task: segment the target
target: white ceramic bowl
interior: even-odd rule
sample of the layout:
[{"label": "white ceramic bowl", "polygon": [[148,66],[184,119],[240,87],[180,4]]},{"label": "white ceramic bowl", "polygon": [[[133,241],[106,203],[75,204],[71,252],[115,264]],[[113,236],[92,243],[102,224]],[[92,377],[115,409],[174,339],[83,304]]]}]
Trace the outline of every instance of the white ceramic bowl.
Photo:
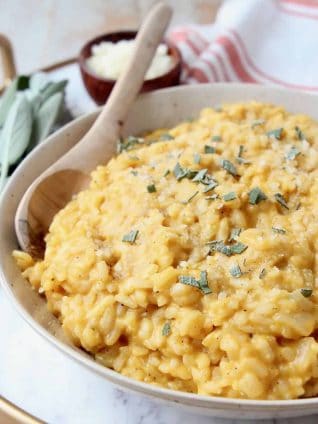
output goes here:
[{"label": "white ceramic bowl", "polygon": [[[17,310],[35,330],[56,347],[84,366],[97,373],[107,380],[120,386],[165,402],[178,405],[198,413],[213,416],[236,418],[272,418],[308,415],[318,412],[318,398],[283,401],[264,401],[231,399],[196,395],[160,388],[133,380],[104,367],[95,362],[89,355],[68,343],[57,320],[47,311],[44,299],[39,296],[22,277],[11,255],[12,250],[18,247],[14,230],[14,217],[16,209],[22,195],[35,178],[79,140],[95,119],[98,111],[77,119],[50,137],[47,142],[33,151],[14,173],[1,199],[0,206],[0,278],[5,291],[13,302]],[[251,100],[274,103],[285,106],[291,112],[308,114],[318,120],[318,96],[255,85],[229,84],[204,84],[166,89],[141,96],[133,107],[124,129],[125,135],[138,133],[160,127],[170,127],[187,118],[196,116],[203,107],[216,105],[226,102],[239,102]]]}]

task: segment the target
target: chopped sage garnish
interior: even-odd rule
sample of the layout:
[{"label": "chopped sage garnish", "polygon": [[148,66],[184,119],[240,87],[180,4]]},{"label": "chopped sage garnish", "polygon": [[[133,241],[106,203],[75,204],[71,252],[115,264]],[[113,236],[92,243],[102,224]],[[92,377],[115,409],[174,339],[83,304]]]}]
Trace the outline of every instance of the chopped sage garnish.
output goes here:
[{"label": "chopped sage garnish", "polygon": [[192,286],[201,290],[203,294],[208,294],[212,293],[212,291],[208,285],[207,276],[207,272],[205,271],[201,271],[200,275],[200,279],[198,280],[191,276],[179,276],[179,282],[183,284]]},{"label": "chopped sage garnish", "polygon": [[287,209],[289,209],[289,208],[285,199],[282,194],[278,193],[277,192],[274,196],[277,202],[283,207]]},{"label": "chopped sage garnish", "polygon": [[257,126],[262,125],[266,122],[264,119],[256,119],[258,120],[254,120],[252,123],[251,127],[254,128]]},{"label": "chopped sage garnish", "polygon": [[164,174],[163,177],[165,177],[170,174],[170,170],[168,169],[167,169]]},{"label": "chopped sage garnish", "polygon": [[236,199],[237,198],[236,193],[232,191],[232,192],[227,193],[223,195],[223,200],[226,201],[231,201]]},{"label": "chopped sage garnish", "polygon": [[290,160],[294,160],[300,153],[300,152],[297,147],[293,146],[287,153],[286,155],[286,159]]},{"label": "chopped sage garnish", "polygon": [[233,176],[238,176],[237,170],[234,164],[228,160],[226,159],[222,159],[221,161],[221,165],[223,169],[224,169],[230,174]]},{"label": "chopped sage garnish", "polygon": [[157,191],[155,185],[156,184],[151,184],[147,186],[147,190],[149,193],[153,193]]},{"label": "chopped sage garnish", "polygon": [[267,199],[267,197],[262,191],[259,187],[255,187],[248,193],[249,199],[249,203],[253,205],[257,204],[262,201]]},{"label": "chopped sage garnish", "polygon": [[218,184],[215,180],[211,180],[211,182],[207,185],[206,186],[203,191],[203,193],[206,193],[212,190],[218,186]]},{"label": "chopped sage garnish", "polygon": [[136,241],[139,231],[137,230],[131,230],[128,234],[124,235],[122,239],[123,242],[127,242],[132,244]]},{"label": "chopped sage garnish", "polygon": [[227,245],[222,241],[211,241],[213,242],[209,242],[206,244],[210,247],[209,253],[218,252],[225,254],[227,256],[231,256],[235,254],[240,254],[244,252],[248,247],[248,246],[240,242],[231,245]]},{"label": "chopped sage garnish", "polygon": [[295,129],[296,134],[299,140],[301,140],[301,141],[306,139],[306,138],[304,134],[298,126],[296,126]]},{"label": "chopped sage garnish", "polygon": [[211,154],[215,153],[215,148],[213,146],[205,145],[204,148],[204,153],[207,154]]},{"label": "chopped sage garnish", "polygon": [[250,164],[250,161],[247,160],[242,157],[242,155],[244,151],[244,147],[245,146],[241,145],[239,147],[238,157],[237,155],[236,161],[241,164]]},{"label": "chopped sage garnish", "polygon": [[117,152],[120,153],[124,152],[122,151],[127,151],[131,150],[137,146],[137,145],[144,144],[144,140],[145,139],[132,136],[128,136],[126,139],[120,138],[118,142],[117,148]]},{"label": "chopped sage garnish", "polygon": [[234,278],[238,278],[242,276],[242,274],[243,274],[239,265],[236,265],[231,268],[230,269],[230,273]]},{"label": "chopped sage garnish", "polygon": [[185,168],[182,168],[180,164],[178,163],[177,163],[173,171],[176,178],[179,181],[184,178],[187,177],[189,170]]},{"label": "chopped sage garnish", "polygon": [[171,332],[171,326],[169,322],[168,322],[166,323],[165,323],[162,329],[162,335],[164,336],[168,336]]},{"label": "chopped sage garnish", "polygon": [[221,142],[222,140],[221,136],[219,135],[215,135],[211,137],[211,141],[216,142]]},{"label": "chopped sage garnish", "polygon": [[283,128],[278,128],[267,132],[266,135],[270,138],[274,138],[278,140],[281,140],[283,132]]},{"label": "chopped sage garnish", "polygon": [[204,181],[204,179],[206,175],[208,170],[207,169],[203,169],[201,170],[196,174],[192,180],[194,182],[200,182]]},{"label": "chopped sage garnish", "polygon": [[286,230],[282,228],[276,227],[272,227],[273,232],[280,234],[285,234],[286,232]]},{"label": "chopped sage garnish", "polygon": [[312,294],[313,290],[309,288],[303,288],[300,290],[302,295],[307,298],[308,296],[309,298]]},{"label": "chopped sage garnish", "polygon": [[242,230],[241,228],[235,228],[231,230],[229,241],[231,242],[232,241],[237,241],[238,238]]},{"label": "chopped sage garnish", "polygon": [[244,252],[247,248],[248,246],[240,242],[234,243],[231,247],[232,254],[240,254]]},{"label": "chopped sage garnish", "polygon": [[201,160],[201,157],[199,153],[194,153],[194,163],[199,164]]},{"label": "chopped sage garnish", "polygon": [[262,279],[265,277],[266,273],[266,269],[264,268],[260,271],[259,278]]},{"label": "chopped sage garnish", "polygon": [[160,141],[166,141],[173,140],[174,138],[171,134],[167,133],[160,135],[159,140]]}]

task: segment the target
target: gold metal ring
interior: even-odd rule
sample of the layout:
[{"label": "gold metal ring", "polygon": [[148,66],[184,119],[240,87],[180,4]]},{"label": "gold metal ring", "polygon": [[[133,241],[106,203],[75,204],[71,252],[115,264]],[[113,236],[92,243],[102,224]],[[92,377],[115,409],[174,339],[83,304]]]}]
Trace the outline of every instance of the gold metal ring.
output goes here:
[{"label": "gold metal ring", "polygon": [[19,408],[4,398],[0,396],[0,422],[8,424],[18,424],[16,423],[25,424],[44,424],[44,422],[39,420],[33,416],[30,415],[23,410]]},{"label": "gold metal ring", "polygon": [[16,75],[16,69],[14,60],[13,49],[11,44],[7,37],[0,33],[0,58],[2,67],[3,79],[2,83],[0,85],[0,91],[8,85]]}]

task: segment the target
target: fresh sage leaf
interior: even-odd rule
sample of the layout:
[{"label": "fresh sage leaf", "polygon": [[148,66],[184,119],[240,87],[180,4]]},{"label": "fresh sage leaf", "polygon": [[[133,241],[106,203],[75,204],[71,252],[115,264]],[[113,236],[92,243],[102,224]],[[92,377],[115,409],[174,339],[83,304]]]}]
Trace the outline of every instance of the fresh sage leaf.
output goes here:
[{"label": "fresh sage leaf", "polygon": [[62,80],[58,82],[49,82],[41,91],[42,103],[43,103],[49,98],[55,94],[58,93],[64,93],[64,90],[68,82],[67,80]]},{"label": "fresh sage leaf", "polygon": [[7,176],[9,166],[17,161],[22,155],[26,149],[30,139],[32,124],[32,117],[31,108],[29,103],[24,95],[20,95],[15,100],[10,110],[6,120],[1,134],[0,149],[1,166],[0,183],[0,190],[4,185],[5,179]]},{"label": "fresh sage leaf", "polygon": [[41,106],[36,115],[34,119],[34,125],[32,137],[32,144],[34,145],[38,144],[46,138],[50,132],[58,115],[63,99],[63,94],[58,92],[52,96],[47,99]]},{"label": "fresh sage leaf", "polygon": [[37,94],[41,91],[48,85],[48,75],[42,72],[37,72],[30,77],[29,85],[30,89],[33,93]]}]

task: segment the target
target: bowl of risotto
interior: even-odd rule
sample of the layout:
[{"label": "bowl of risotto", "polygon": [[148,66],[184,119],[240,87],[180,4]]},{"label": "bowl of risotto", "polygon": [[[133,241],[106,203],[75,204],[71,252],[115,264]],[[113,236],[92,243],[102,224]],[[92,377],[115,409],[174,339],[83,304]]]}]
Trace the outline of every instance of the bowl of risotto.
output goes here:
[{"label": "bowl of risotto", "polygon": [[316,96],[256,85],[214,84],[172,88],[142,95],[131,110],[118,145],[118,154],[92,172],[90,186],[79,194],[55,216],[46,238],[45,256],[41,259],[20,251],[14,234],[14,214],[22,194],[34,179],[48,166],[75,144],[91,125],[98,112],[79,118],[53,135],[33,152],[15,172],[4,193],[0,207],[0,255],[2,284],[18,311],[37,332],[79,363],[119,386],[210,416],[261,418],[299,416],[318,412],[318,303],[316,258],[318,251],[317,197],[318,189],[318,103]]}]

